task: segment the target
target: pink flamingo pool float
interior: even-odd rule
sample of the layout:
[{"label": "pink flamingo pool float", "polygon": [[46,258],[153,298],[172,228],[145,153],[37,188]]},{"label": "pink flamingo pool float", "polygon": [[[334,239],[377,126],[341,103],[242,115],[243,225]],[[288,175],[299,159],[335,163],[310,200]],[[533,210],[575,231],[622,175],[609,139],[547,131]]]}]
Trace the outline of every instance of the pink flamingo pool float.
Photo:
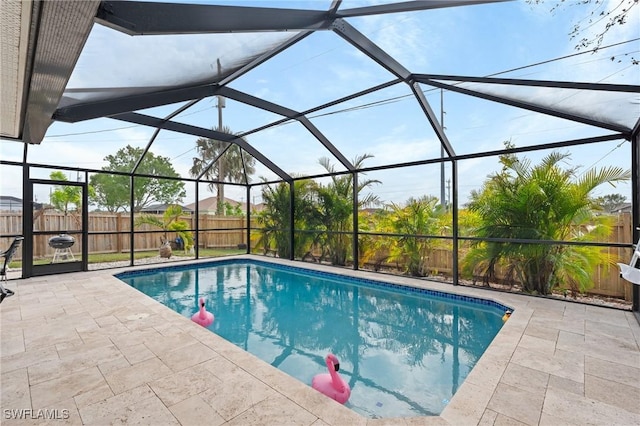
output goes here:
[{"label": "pink flamingo pool float", "polygon": [[325,360],[329,373],[319,374],[314,377],[312,381],[312,387],[320,392],[342,404],[344,404],[349,399],[351,391],[349,386],[340,376],[337,372],[339,371],[339,362],[336,356],[330,353],[325,358]]},{"label": "pink flamingo pool float", "polygon": [[214,319],[214,315],[210,312],[206,311],[205,306],[204,298],[200,298],[199,303],[200,301],[200,307],[199,311],[194,314],[191,318],[191,320],[204,327],[207,327],[213,323]]}]

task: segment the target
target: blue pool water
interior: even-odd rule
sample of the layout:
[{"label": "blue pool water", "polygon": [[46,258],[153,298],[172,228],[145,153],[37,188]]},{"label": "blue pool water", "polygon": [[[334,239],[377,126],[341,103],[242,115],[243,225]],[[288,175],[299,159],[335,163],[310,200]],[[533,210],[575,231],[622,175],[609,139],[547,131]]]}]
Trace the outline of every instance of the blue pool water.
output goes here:
[{"label": "blue pool water", "polygon": [[350,385],[352,391],[347,406],[365,416],[373,418],[439,415],[502,326],[502,315],[507,308],[495,302],[425,290],[412,290],[396,285],[250,260],[227,260],[195,265],[185,265],[119,274],[118,278],[188,318],[198,310],[198,297],[205,297],[207,309],[215,314],[215,321],[208,329],[310,386],[314,375],[326,372],[325,357],[328,352],[334,353],[340,361],[340,374]]}]

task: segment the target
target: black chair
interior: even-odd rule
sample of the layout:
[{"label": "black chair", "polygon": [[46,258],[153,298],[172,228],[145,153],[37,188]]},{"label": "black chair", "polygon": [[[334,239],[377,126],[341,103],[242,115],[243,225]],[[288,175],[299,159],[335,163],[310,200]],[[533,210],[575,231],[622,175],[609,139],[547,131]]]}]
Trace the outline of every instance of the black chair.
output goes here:
[{"label": "black chair", "polygon": [[[21,236],[17,236],[6,251],[0,254],[0,257],[4,258],[3,264],[0,270],[0,276],[6,283],[7,279],[7,269],[8,265],[11,261],[21,243],[25,238]],[[4,299],[6,297],[11,296],[15,293],[11,290],[5,288],[2,284],[0,279],[0,304]]]}]

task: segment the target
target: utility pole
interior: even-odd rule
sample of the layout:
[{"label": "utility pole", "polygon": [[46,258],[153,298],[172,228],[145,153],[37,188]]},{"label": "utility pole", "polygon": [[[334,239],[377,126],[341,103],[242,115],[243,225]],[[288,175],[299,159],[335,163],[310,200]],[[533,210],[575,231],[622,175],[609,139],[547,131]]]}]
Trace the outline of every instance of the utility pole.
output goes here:
[{"label": "utility pole", "polygon": [[[224,154],[218,158],[218,173],[217,194],[217,202],[216,211],[217,215],[223,215],[225,211],[224,206],[224,184],[222,183],[225,177],[226,170],[225,163]],[[218,131],[222,132],[223,127],[222,116],[222,110],[225,106],[224,98],[218,94],[217,99],[218,121]],[[217,62],[218,79],[221,76],[222,70],[220,59],[218,57]],[[220,146],[220,150],[222,150],[222,146]]]},{"label": "utility pole", "polygon": [[[445,169],[444,160],[440,164],[441,189],[440,198],[441,205],[446,211],[447,207],[445,197]],[[440,105],[441,109],[441,125],[443,132],[445,128],[444,122],[444,118],[443,95],[443,89],[441,89],[441,101]],[[444,159],[444,147],[441,141],[441,159]]]},{"label": "utility pole", "polygon": [[451,179],[448,179],[447,182],[447,187],[448,197],[447,206],[451,201]]}]

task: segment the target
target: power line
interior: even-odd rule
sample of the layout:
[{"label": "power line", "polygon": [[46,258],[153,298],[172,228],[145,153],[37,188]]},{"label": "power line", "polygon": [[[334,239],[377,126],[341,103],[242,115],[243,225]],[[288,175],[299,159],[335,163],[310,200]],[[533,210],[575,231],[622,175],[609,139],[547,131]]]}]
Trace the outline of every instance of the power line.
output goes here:
[{"label": "power line", "polygon": [[584,170],[579,176],[583,175],[590,170],[595,167],[596,164],[603,160],[611,154],[622,146],[626,141],[627,140],[622,140],[622,141],[599,159],[597,160]]},{"label": "power line", "polygon": [[[591,53],[624,44],[640,40],[640,38],[633,39],[609,45],[592,50],[580,52],[574,54],[566,55],[543,61],[490,74],[484,77],[492,77],[512,72],[534,67],[558,61],[585,54]],[[365,109],[380,106],[389,103],[397,102],[403,99],[409,98],[413,98],[414,94],[407,94],[372,102],[358,106],[343,109],[314,115],[307,118],[315,118],[332,115],[340,113],[349,112],[361,109]],[[439,89],[436,88],[432,88],[423,92],[433,92]],[[614,72],[600,81],[610,77],[621,71]],[[276,127],[292,123],[294,121],[288,121]],[[635,53],[638,51],[633,51],[625,53]],[[621,70],[623,71],[629,68],[629,66]],[[603,57],[597,60],[605,60]]]},{"label": "power line", "polygon": [[73,133],[64,134],[52,135],[47,135],[46,138],[50,138],[63,137],[80,135],[91,134],[101,133],[114,131],[133,128],[140,127],[140,125],[131,125],[133,126],[128,126],[116,128],[99,130]]},{"label": "power line", "polygon": [[546,64],[573,57],[595,52],[617,46],[628,43],[634,42],[640,40],[640,38],[637,38],[625,41],[586,51],[580,52],[551,59],[520,67],[514,68],[506,71],[502,71],[497,73],[488,75],[487,77],[490,77],[524,69]]},{"label": "power line", "polygon": [[[638,41],[640,38],[631,39],[590,50],[566,55],[502,71],[487,75],[484,77],[492,77],[526,69],[559,61],[570,58],[593,53],[614,47]],[[315,118],[363,109],[384,105],[390,103],[397,102],[403,99],[413,97],[413,94],[407,94],[371,102],[361,105],[311,116],[308,118]],[[47,138],[73,136],[106,132],[126,129],[140,127],[144,127],[141,125],[133,125],[124,127],[83,132],[54,135],[48,135]],[[183,115],[179,115],[182,117],[195,114],[211,108],[210,106],[206,108]],[[423,92],[430,92],[438,90],[436,87]],[[280,125],[291,124],[290,120]],[[627,53],[636,53],[634,51]],[[304,60],[306,61],[310,59],[310,58]]]}]

